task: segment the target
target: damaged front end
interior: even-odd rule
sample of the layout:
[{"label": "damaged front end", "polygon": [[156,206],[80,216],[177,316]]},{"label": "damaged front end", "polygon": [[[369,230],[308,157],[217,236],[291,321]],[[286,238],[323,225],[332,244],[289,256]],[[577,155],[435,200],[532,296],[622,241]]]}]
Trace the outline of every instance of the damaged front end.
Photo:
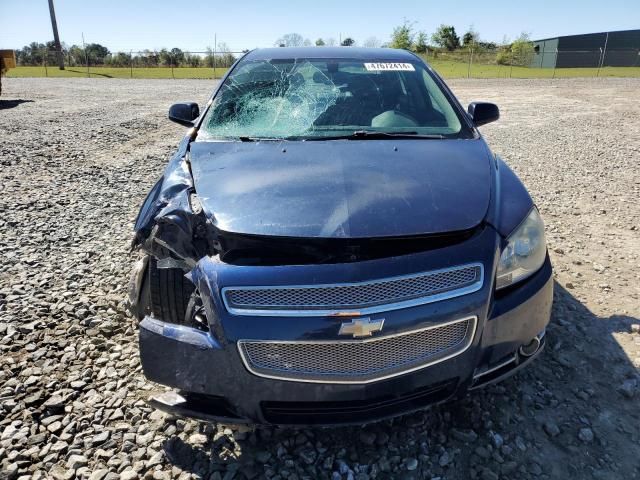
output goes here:
[{"label": "damaged front end", "polygon": [[194,189],[188,158],[189,137],[186,137],[161,178],[151,190],[141,208],[135,226],[135,234],[131,246],[132,251],[140,251],[142,256],[133,269],[129,286],[129,307],[132,314],[140,320],[150,314],[179,323],[183,322],[187,307],[194,289],[193,285],[186,276],[203,256],[216,254],[216,235],[209,220],[203,212]]},{"label": "damaged front end", "polygon": [[[335,236],[331,237],[252,234],[226,231],[219,228],[215,212],[206,211],[196,190],[191,167],[190,143],[185,142],[171,161],[164,176],[156,184],[143,204],[136,222],[132,249],[142,252],[142,257],[133,269],[129,292],[130,311],[140,320],[150,314],[162,320],[189,324],[195,322],[202,325],[188,308],[191,301],[201,302],[193,277],[193,270],[205,256],[228,266],[271,266],[345,264],[413,254],[455,245],[466,241],[483,231],[482,224],[458,230],[423,234],[358,237]],[[346,227],[341,226],[337,231],[344,231]],[[204,200],[210,202],[210,194]]]}]

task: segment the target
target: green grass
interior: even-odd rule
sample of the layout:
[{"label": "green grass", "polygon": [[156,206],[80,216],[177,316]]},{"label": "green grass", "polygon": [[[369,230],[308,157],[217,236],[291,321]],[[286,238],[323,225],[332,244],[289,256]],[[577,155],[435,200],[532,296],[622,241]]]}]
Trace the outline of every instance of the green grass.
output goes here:
[{"label": "green grass", "polygon": [[[513,67],[489,64],[472,64],[469,72],[468,63],[453,60],[427,59],[432,66],[445,78],[465,78],[470,74],[470,78],[541,78],[594,77],[598,76],[598,68],[561,68],[555,69],[547,68]],[[199,68],[181,67],[172,69],[167,67],[135,68],[100,67],[91,67],[88,74],[93,78],[134,78],[150,79],[154,78],[165,79],[185,79],[189,78],[206,79],[214,78],[214,72],[212,68]],[[80,67],[69,67],[63,71],[53,67],[18,67],[7,72],[7,77],[87,77],[87,69]],[[604,77],[640,77],[640,67],[605,67],[600,69],[599,76]],[[228,68],[216,68],[215,78],[221,78]]]},{"label": "green grass", "polygon": [[[76,77],[107,78],[136,78],[149,79],[153,78],[162,79],[169,79],[174,78],[179,79],[188,78],[209,79],[214,78],[214,68],[199,68],[181,67],[172,69],[168,67],[136,68],[106,67],[90,67],[88,76],[87,69],[83,67],[68,67],[64,70],[60,70],[55,67],[43,67],[21,66],[7,71],[7,77]],[[228,68],[215,68],[215,78],[221,78],[226,72]]]},{"label": "green grass", "polygon": [[473,78],[547,78],[586,77],[640,77],[640,67],[602,67],[598,73],[598,68],[560,68],[556,69],[548,68],[515,67],[487,64],[472,64],[469,70],[468,63],[434,59],[428,61],[437,72],[446,78],[465,78],[469,76]]}]

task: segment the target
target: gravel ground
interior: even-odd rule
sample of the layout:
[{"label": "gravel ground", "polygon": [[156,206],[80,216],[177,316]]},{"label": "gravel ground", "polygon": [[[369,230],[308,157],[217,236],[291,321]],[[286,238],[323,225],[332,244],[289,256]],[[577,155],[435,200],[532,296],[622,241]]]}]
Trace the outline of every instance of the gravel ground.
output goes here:
[{"label": "gravel ground", "polygon": [[138,362],[135,324],[125,311],[124,300],[132,259],[127,249],[138,207],[180,138],[183,129],[165,120],[166,108],[174,101],[192,99],[204,102],[213,85],[211,81],[68,79],[7,79],[0,106],[0,351],[0,478],[110,478],[299,479],[438,478],[445,479],[640,478],[640,206],[640,79],[512,80],[451,81],[452,90],[463,100],[493,100],[502,107],[503,119],[483,129],[490,143],[522,177],[543,212],[556,278],[555,302],[546,351],[530,368],[501,384],[425,412],[361,428],[300,430],[280,429],[238,430],[169,418],[148,408],[143,399],[154,386],[144,380]]}]

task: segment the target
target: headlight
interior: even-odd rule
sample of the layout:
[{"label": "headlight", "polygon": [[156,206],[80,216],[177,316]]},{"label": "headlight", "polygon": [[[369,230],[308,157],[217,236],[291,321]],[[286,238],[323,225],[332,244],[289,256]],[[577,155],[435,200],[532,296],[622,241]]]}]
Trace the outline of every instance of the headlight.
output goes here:
[{"label": "headlight", "polygon": [[546,246],[544,232],[544,226],[538,210],[534,207],[522,223],[507,239],[508,243],[501,255],[497,271],[496,289],[506,287],[522,280],[533,274],[543,265],[546,255]]}]

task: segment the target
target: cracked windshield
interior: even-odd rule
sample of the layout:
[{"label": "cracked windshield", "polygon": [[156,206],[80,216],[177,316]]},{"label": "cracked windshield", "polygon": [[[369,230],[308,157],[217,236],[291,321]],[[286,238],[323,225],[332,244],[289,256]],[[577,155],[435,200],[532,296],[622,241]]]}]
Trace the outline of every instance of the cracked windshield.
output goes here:
[{"label": "cracked windshield", "polygon": [[238,65],[224,83],[207,113],[198,135],[198,140],[255,139],[320,139],[330,137],[348,137],[356,133],[369,132],[408,135],[431,135],[451,137],[461,136],[463,126],[460,118],[430,73],[418,63],[367,63],[360,60],[294,59],[246,62]]}]

